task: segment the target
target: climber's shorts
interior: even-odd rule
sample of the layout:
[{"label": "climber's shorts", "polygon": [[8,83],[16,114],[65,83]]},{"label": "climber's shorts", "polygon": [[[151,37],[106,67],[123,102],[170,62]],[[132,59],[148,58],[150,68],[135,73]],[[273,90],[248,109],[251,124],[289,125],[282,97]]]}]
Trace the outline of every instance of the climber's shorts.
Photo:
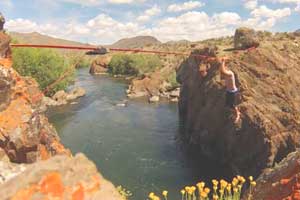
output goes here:
[{"label": "climber's shorts", "polygon": [[226,91],[226,99],[225,103],[226,107],[228,107],[232,109],[233,109],[237,106],[239,102],[238,103],[239,99],[239,91],[237,90],[235,91]]}]

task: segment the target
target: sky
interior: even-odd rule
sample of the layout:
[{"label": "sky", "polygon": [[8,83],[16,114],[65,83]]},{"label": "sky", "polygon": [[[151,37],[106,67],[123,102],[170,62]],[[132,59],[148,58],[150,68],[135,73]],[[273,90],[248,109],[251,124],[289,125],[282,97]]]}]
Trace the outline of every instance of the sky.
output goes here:
[{"label": "sky", "polygon": [[266,30],[274,32],[293,31],[300,28],[300,0],[164,0],[166,1],[158,0],[0,0],[0,11],[6,18],[6,23],[5,27],[8,31],[27,32],[37,32],[60,38],[94,44],[110,44],[122,38],[126,38],[141,35],[146,35],[153,36],[163,42],[175,40],[184,40],[197,41],[210,38],[233,35],[236,28],[241,26],[245,26],[261,30]]}]

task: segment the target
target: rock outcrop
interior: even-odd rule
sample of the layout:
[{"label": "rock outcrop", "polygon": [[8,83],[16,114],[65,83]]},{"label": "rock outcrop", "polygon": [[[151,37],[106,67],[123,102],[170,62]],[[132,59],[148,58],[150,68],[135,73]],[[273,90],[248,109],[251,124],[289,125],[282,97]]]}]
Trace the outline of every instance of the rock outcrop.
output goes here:
[{"label": "rock outcrop", "polygon": [[[291,199],[295,199],[295,200],[299,199],[300,191],[300,152],[297,151],[290,154],[273,168],[269,168],[265,170],[259,177],[256,182],[258,182],[256,186],[251,193],[252,193],[252,199],[259,200],[274,200]],[[248,196],[249,190],[244,196]],[[247,200],[247,198],[244,198],[244,200]]]},{"label": "rock outcrop", "polygon": [[300,52],[299,48],[300,38],[291,39],[285,38],[280,39],[275,36],[267,41],[262,41],[259,48],[250,51],[226,52],[220,52],[232,58],[228,64],[237,76],[237,81],[241,94],[241,102],[239,106],[242,113],[242,122],[238,128],[230,117],[230,113],[225,107],[225,89],[218,72],[219,62],[211,61],[211,66],[206,77],[198,76],[198,67],[201,61],[192,56],[183,62],[178,73],[178,80],[182,83],[179,107],[182,124],[182,137],[187,143],[196,148],[198,152],[231,166],[236,173],[258,175],[264,168],[272,166],[298,147],[300,143],[300,95],[299,91],[300,85]]},{"label": "rock outcrop", "polygon": [[[111,183],[106,180],[98,173],[95,165],[82,154],[78,154],[73,158],[66,156],[57,156],[47,160],[28,165],[22,165],[22,167],[16,168],[17,166],[10,167],[11,172],[8,174],[13,174],[5,183],[0,185],[0,195],[3,200],[9,199],[13,200],[32,199],[50,199],[83,200],[101,199],[110,200],[120,200],[121,198],[119,194]],[[0,160],[0,166],[3,164]],[[9,172],[7,168],[5,172]],[[2,174],[2,168],[1,170],[1,176]]]},{"label": "rock outcrop", "polygon": [[92,63],[89,73],[93,75],[102,74],[103,74],[107,73],[108,69],[108,65],[111,59],[111,56],[105,55],[101,56],[98,56]]},{"label": "rock outcrop", "polygon": [[52,125],[51,126],[41,109],[41,102],[43,95],[40,91],[37,82],[30,78],[23,78],[15,71],[11,67],[12,62],[8,59],[0,59],[0,82],[4,83],[5,87],[1,87],[1,92],[3,96],[1,103],[0,122],[0,147],[4,150],[11,161],[19,163],[31,163],[40,160],[46,159],[57,154],[70,154],[70,152],[61,145],[57,133]]},{"label": "rock outcrop", "polygon": [[258,37],[257,36],[256,32],[252,29],[247,28],[243,27],[236,30],[234,38],[234,48],[237,49],[244,50],[242,49],[247,49],[253,47],[258,47],[259,45]]},{"label": "rock outcrop", "polygon": [[68,93],[63,90],[56,92],[51,98],[49,97],[45,97],[44,95],[42,102],[43,106],[60,106],[65,105],[81,97],[85,96],[86,92],[85,89],[81,88],[82,87],[79,87],[75,88],[69,92]]}]

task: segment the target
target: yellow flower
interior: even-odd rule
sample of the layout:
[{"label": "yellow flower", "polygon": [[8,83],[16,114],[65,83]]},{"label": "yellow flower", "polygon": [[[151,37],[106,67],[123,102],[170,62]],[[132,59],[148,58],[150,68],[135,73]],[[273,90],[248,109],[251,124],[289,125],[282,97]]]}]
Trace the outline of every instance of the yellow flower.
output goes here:
[{"label": "yellow flower", "polygon": [[185,194],[185,190],[181,189],[183,190],[180,191],[183,196]]},{"label": "yellow flower", "polygon": [[249,176],[250,183],[251,182],[253,181],[253,176]]},{"label": "yellow flower", "polygon": [[228,184],[226,188],[228,192],[231,192],[231,184]]},{"label": "yellow flower", "polygon": [[255,181],[251,181],[251,186],[255,187],[256,186],[256,182]]},{"label": "yellow flower", "polygon": [[239,182],[237,178],[234,178],[232,181],[232,185],[235,186],[239,183],[237,182]]},{"label": "yellow flower", "polygon": [[155,196],[156,195],[152,192],[147,196],[151,199],[153,199]]},{"label": "yellow flower", "polygon": [[224,193],[224,189],[220,189],[219,191],[220,195],[223,195]]},{"label": "yellow flower", "polygon": [[222,179],[220,182],[220,187],[224,189],[224,187],[225,189],[228,183],[224,180]]},{"label": "yellow flower", "polygon": [[187,193],[190,189],[190,187],[186,186],[185,189],[185,190]]},{"label": "yellow flower", "polygon": [[242,189],[242,185],[238,185],[238,189],[241,190]]},{"label": "yellow flower", "polygon": [[203,190],[200,194],[201,197],[203,198],[207,198],[208,196],[209,195],[205,192]]},{"label": "yellow flower", "polygon": [[153,200],[159,200],[161,199],[157,196],[155,196],[154,195]]},{"label": "yellow flower", "polygon": [[243,185],[246,181],[244,177],[243,177],[242,176],[240,181]]},{"label": "yellow flower", "polygon": [[217,186],[219,182],[217,180],[213,179],[212,182],[214,186]]},{"label": "yellow flower", "polygon": [[238,188],[234,187],[236,188],[233,188],[233,192],[236,193],[238,192]]},{"label": "yellow flower", "polygon": [[196,191],[196,187],[194,186],[192,186],[191,189],[192,192],[195,192]]},{"label": "yellow flower", "polygon": [[162,194],[165,198],[168,194],[168,191],[164,190],[162,193]]},{"label": "yellow flower", "polygon": [[210,189],[206,187],[204,190],[205,193],[209,194],[210,193]]},{"label": "yellow flower", "polygon": [[219,199],[218,195],[213,195],[213,200],[218,200]]},{"label": "yellow flower", "polygon": [[216,192],[218,188],[217,186],[213,186],[213,190]]}]

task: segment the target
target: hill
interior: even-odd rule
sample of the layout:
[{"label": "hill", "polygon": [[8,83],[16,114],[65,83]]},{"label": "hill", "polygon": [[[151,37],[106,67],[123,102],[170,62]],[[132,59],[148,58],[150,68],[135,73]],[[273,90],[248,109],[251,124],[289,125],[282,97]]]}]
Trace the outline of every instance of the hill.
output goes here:
[{"label": "hill", "polygon": [[111,45],[110,46],[110,47],[115,48],[140,48],[151,45],[160,44],[162,43],[154,37],[150,36],[136,36],[138,37],[128,38],[122,39]]},{"label": "hill", "polygon": [[11,37],[18,40],[21,43],[36,44],[40,44],[59,45],[67,45],[76,46],[91,46],[91,45],[73,41],[67,40],[62,39],[49,36],[38,33],[39,32],[26,33],[10,32]]}]

